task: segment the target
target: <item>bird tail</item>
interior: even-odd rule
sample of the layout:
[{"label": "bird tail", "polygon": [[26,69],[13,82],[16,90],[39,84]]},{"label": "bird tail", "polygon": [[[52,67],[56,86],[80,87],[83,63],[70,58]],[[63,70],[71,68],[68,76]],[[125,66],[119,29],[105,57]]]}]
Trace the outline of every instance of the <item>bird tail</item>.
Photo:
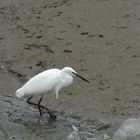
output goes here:
[{"label": "bird tail", "polygon": [[24,93],[22,89],[20,88],[19,90],[18,88],[15,94],[18,98],[22,98],[24,95]]}]

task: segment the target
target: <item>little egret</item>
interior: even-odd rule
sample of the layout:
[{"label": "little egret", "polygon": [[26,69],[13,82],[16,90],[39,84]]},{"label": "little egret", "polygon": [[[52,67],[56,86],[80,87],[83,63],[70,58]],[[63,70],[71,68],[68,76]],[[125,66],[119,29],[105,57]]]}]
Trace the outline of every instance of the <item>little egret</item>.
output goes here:
[{"label": "little egret", "polygon": [[[43,94],[45,94],[49,92],[50,91],[52,91],[56,93],[56,99],[60,98],[59,97],[59,91],[61,88],[69,86],[73,81],[73,76],[76,76],[89,83],[89,81],[82,77],[83,76],[78,75],[76,71],[73,69],[69,67],[64,67],[64,68],[60,70],[61,69],[55,69],[57,68],[47,70],[38,74],[32,78],[20,88],[18,89],[17,90],[15,94],[18,98],[21,98],[25,96],[32,96],[27,99],[27,103],[37,106],[39,110],[40,114],[40,116],[42,116],[42,112],[41,109],[46,109],[49,114],[51,118],[56,118],[55,114],[47,108],[43,106],[40,104],[43,98]],[[33,95],[37,95],[38,94],[42,95],[37,104],[34,103],[30,101],[32,99]]]}]

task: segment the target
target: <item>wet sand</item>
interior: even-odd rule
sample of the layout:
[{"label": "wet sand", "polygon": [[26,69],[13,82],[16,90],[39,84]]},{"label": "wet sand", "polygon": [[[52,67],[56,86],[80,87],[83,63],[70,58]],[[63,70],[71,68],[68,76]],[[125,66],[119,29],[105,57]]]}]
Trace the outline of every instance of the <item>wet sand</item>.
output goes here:
[{"label": "wet sand", "polygon": [[79,79],[75,79],[74,84],[60,92],[60,98],[57,102],[54,94],[46,95],[42,103],[57,112],[67,115],[79,116],[84,120],[99,120],[97,121],[111,124],[111,128],[107,130],[111,135],[115,131],[122,121],[123,121],[127,118],[139,116],[140,106],[140,52],[139,44],[140,40],[140,32],[139,28],[140,22],[140,4],[139,0],[117,0],[119,1],[111,0],[66,0],[34,1],[36,0],[23,1],[13,0],[15,1],[6,0],[4,1],[0,1],[0,91],[0,95],[9,95],[14,97],[15,90],[25,83],[29,78],[42,71],[51,68],[62,68],[65,66],[69,66],[75,69],[80,74],[89,80],[91,84],[85,83]]}]

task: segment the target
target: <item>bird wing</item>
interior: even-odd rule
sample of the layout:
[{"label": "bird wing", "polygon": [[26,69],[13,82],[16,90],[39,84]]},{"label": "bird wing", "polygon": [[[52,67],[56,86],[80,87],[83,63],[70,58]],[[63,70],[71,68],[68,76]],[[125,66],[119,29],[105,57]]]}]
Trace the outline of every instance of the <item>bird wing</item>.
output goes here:
[{"label": "bird wing", "polygon": [[40,73],[29,80],[23,87],[26,93],[29,94],[41,94],[46,93],[54,88],[54,87],[59,80],[60,78],[60,70],[58,69],[50,69],[52,70],[48,70]]}]

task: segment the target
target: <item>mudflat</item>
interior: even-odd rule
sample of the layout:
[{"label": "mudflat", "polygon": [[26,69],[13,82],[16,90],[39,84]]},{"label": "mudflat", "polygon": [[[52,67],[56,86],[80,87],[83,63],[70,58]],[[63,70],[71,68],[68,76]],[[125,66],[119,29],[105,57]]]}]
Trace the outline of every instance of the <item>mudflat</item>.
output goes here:
[{"label": "mudflat", "polygon": [[[4,96],[10,96],[15,97],[15,93],[16,89],[21,87],[24,83],[39,72],[52,68],[62,68],[66,66],[70,66],[74,69],[81,75],[90,81],[90,85],[76,78],[71,86],[60,91],[60,99],[57,101],[54,94],[45,95],[42,104],[64,115],[78,116],[84,120],[94,120],[111,124],[109,131],[113,134],[119,124],[127,118],[134,117],[138,117],[140,113],[140,54],[140,31],[139,27],[140,23],[140,0],[85,0],[43,0],[39,1],[33,0],[24,1],[14,0],[15,1],[6,0],[4,1],[0,1],[0,94]],[[34,97],[34,101],[38,101],[38,97]],[[54,134],[51,134],[57,139]]]}]

